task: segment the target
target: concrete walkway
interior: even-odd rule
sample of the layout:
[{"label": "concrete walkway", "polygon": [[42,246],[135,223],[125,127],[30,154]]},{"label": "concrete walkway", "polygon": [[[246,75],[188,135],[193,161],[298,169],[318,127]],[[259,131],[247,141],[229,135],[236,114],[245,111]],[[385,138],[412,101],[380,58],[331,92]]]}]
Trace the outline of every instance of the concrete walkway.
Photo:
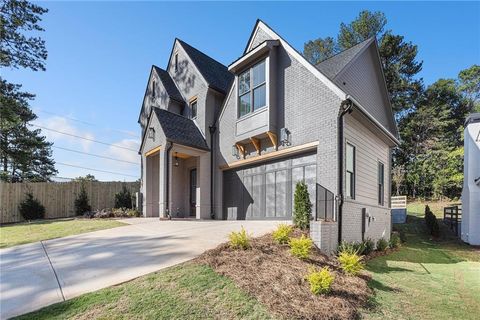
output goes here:
[{"label": "concrete walkway", "polygon": [[124,282],[149,273],[189,260],[227,240],[228,233],[244,226],[249,233],[258,236],[274,229],[279,222],[271,221],[160,221],[154,218],[136,218],[122,220],[130,225],[121,227],[18,246],[0,250],[0,319],[4,319],[27,312],[89,292]]}]

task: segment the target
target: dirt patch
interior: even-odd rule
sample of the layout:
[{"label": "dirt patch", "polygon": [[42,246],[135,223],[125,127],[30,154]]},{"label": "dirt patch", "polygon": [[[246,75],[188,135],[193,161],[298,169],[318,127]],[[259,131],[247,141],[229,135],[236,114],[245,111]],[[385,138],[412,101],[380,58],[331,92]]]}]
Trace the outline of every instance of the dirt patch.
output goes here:
[{"label": "dirt patch", "polygon": [[[195,260],[198,263],[210,265],[216,272],[229,277],[240,287],[255,297],[262,303],[274,314],[286,319],[350,319],[358,317],[358,309],[367,305],[367,301],[371,291],[367,285],[369,278],[364,275],[360,277],[347,276],[340,270],[336,261],[326,256],[315,248],[312,253],[309,260],[303,261],[292,256],[287,245],[279,245],[273,241],[271,234],[252,239],[250,250],[233,250],[226,243],[206,252]],[[336,276],[330,294],[316,296],[311,293],[305,277],[312,266],[319,268],[328,266]],[[296,230],[294,236],[300,236],[300,231]]]}]

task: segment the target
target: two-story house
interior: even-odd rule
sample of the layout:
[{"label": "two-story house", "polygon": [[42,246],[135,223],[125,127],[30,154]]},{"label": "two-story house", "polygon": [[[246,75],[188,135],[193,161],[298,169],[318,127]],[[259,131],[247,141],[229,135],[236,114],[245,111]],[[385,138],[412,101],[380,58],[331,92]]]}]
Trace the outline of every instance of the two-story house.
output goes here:
[{"label": "two-story house", "polygon": [[287,42],[263,22],[258,20],[242,55],[227,67],[180,40],[175,40],[166,69],[152,67],[139,118],[143,134],[141,146],[143,210],[144,216],[173,217],[193,217],[199,219],[257,219],[288,220],[292,218],[294,189],[297,182],[306,181],[313,206],[314,227],[322,234],[318,241],[337,240],[358,241],[365,238],[390,237],[390,189],[391,151],[398,143],[398,134],[391,107],[375,39],[371,38],[316,65],[311,64]]}]

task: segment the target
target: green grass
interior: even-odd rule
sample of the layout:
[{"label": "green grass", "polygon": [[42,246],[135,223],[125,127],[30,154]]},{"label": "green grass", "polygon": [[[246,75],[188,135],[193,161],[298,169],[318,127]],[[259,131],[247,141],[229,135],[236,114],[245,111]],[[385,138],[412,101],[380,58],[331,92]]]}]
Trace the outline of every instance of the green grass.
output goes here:
[{"label": "green grass", "polygon": [[122,226],[126,224],[118,221],[106,219],[63,219],[61,220],[40,220],[27,223],[22,223],[0,226],[0,248],[4,248],[13,246],[23,244],[56,238],[83,233]]},{"label": "green grass", "polygon": [[231,280],[214,272],[210,267],[188,263],[166,269],[159,272],[147,275],[121,285],[104,289],[44,308],[36,312],[19,317],[16,319],[70,319],[74,318],[89,319],[271,319],[268,313],[258,301],[236,287]]},{"label": "green grass", "polygon": [[442,225],[441,229],[443,234],[442,241],[431,241],[426,235],[422,219],[413,215],[408,217],[409,223],[396,227],[405,230],[407,237],[407,241],[400,250],[392,254],[371,260],[367,265],[367,270],[371,272],[372,278],[370,285],[376,294],[371,298],[372,310],[365,311],[363,315],[365,319],[477,319],[480,312],[480,252],[462,243],[448,235],[448,230]]},{"label": "green grass", "polygon": [[459,201],[455,202],[428,201],[414,200],[416,201],[409,201],[407,205],[407,210],[409,214],[415,216],[420,217],[424,217],[425,211],[425,206],[428,205],[434,214],[439,218],[443,218],[443,208],[454,205],[459,203]]}]

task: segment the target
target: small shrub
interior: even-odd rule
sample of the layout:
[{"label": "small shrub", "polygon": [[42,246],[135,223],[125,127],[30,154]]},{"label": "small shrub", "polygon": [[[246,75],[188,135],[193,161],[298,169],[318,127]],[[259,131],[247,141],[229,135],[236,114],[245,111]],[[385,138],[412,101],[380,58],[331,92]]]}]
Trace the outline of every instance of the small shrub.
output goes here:
[{"label": "small shrub", "polygon": [[313,245],[313,241],[309,238],[304,235],[303,235],[299,238],[291,238],[289,242],[290,247],[290,251],[292,255],[301,259],[306,259],[309,257],[310,251]]},{"label": "small shrub", "polygon": [[363,241],[363,245],[364,249],[362,253],[363,255],[367,255],[373,252],[375,248],[375,243],[372,239],[368,238]]},{"label": "small shrub", "polygon": [[376,250],[379,251],[384,251],[388,248],[389,244],[384,238],[381,238],[377,240],[376,246]]},{"label": "small shrub", "polygon": [[364,245],[363,243],[353,242],[342,241],[338,247],[337,249],[337,253],[339,254],[343,252],[345,252],[351,254],[356,254],[360,255],[363,254],[364,249]]},{"label": "small shrub", "polygon": [[274,231],[272,235],[275,241],[279,243],[280,244],[284,244],[288,243],[290,234],[293,230],[293,227],[289,225],[285,224],[279,224],[276,230]]},{"label": "small shrub", "polygon": [[140,212],[134,209],[127,209],[125,212],[126,216],[129,217],[138,217],[140,216]]},{"label": "small shrub", "polygon": [[294,206],[293,221],[296,226],[301,229],[304,230],[309,228],[311,216],[312,209],[312,205],[310,201],[307,185],[303,182],[297,182],[294,195]]},{"label": "small shrub", "polygon": [[393,249],[399,247],[399,246],[401,242],[400,237],[398,233],[394,232],[393,234],[392,232],[389,243],[389,247]]},{"label": "small shrub", "polygon": [[437,219],[436,217],[431,210],[428,205],[426,205],[425,210],[425,220],[429,234],[434,237],[438,237],[440,235],[440,231]]},{"label": "small shrub", "polygon": [[249,248],[250,248],[250,238],[245,229],[242,226],[242,229],[238,232],[232,232],[229,234],[230,246],[231,248],[236,249],[241,249],[245,250]]},{"label": "small shrub", "polygon": [[123,184],[122,189],[121,191],[115,194],[115,208],[121,208],[132,209],[132,196],[129,190],[127,189],[125,184]]},{"label": "small shrub", "polygon": [[87,212],[91,211],[91,207],[89,203],[88,197],[85,186],[82,182],[80,192],[74,201],[75,213],[78,215],[82,215],[86,212]]},{"label": "small shrub", "polygon": [[404,230],[400,230],[399,232],[399,236],[401,241],[401,243],[406,243],[407,239],[407,238],[406,234]]},{"label": "small shrub", "polygon": [[341,252],[338,258],[339,263],[340,261],[341,267],[346,274],[355,276],[355,275],[359,274],[361,270],[363,270],[364,266],[362,262],[362,257],[355,253]]},{"label": "small shrub", "polygon": [[330,271],[328,267],[324,267],[319,272],[314,269],[310,269],[309,273],[306,278],[310,285],[310,290],[314,295],[325,294],[330,292],[332,284],[334,280],[334,275]]},{"label": "small shrub", "polygon": [[18,209],[20,213],[25,220],[28,220],[43,219],[45,214],[45,207],[40,203],[38,199],[34,198],[33,194],[31,192],[27,192],[26,194],[26,198],[19,204]]}]

